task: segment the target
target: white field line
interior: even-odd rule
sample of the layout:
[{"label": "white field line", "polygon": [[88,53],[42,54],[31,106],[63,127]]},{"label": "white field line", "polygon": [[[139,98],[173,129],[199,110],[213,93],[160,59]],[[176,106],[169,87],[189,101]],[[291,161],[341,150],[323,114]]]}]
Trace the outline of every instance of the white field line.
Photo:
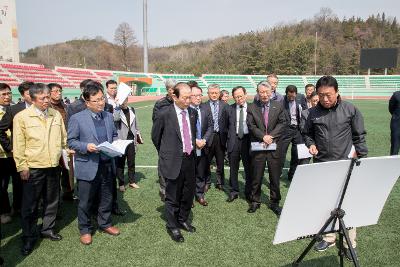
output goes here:
[{"label": "white field line", "polygon": [[[156,165],[137,165],[134,167],[139,168],[149,168],[154,169],[159,167]],[[231,167],[226,167],[225,165],[224,169],[229,170],[230,168]],[[238,168],[241,170],[244,170],[244,168],[242,167]],[[284,170],[288,170],[290,168],[283,168]]]}]

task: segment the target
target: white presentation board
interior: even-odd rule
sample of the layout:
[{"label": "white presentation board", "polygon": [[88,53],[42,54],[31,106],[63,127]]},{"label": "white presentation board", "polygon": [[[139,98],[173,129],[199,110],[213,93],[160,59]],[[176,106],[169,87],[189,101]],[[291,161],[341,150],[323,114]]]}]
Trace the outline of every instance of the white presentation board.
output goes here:
[{"label": "white presentation board", "polygon": [[[345,160],[298,166],[289,189],[277,227],[273,244],[277,244],[293,240],[305,236],[316,234],[330,216],[330,212],[337,207],[351,161]],[[346,213],[344,220],[347,227],[356,227],[376,224],[389,194],[400,175],[400,156],[381,157],[361,159],[359,167],[355,165],[352,174],[343,203],[342,208]]]}]

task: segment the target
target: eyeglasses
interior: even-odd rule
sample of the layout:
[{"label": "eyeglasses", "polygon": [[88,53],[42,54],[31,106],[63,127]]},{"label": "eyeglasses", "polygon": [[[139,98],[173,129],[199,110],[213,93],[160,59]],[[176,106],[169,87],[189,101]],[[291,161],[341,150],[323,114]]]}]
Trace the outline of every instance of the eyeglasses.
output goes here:
[{"label": "eyeglasses", "polygon": [[105,101],[105,97],[104,96],[95,100],[90,100],[86,102],[100,103]]},{"label": "eyeglasses", "polygon": [[195,97],[202,97],[204,95],[200,94],[195,94],[191,96]]},{"label": "eyeglasses", "polygon": [[54,89],[50,91],[53,93],[62,93],[63,90],[61,89]]}]

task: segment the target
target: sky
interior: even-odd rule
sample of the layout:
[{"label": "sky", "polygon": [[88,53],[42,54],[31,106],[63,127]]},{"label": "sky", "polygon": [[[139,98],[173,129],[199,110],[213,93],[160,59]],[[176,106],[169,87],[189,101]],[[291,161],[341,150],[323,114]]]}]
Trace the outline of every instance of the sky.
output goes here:
[{"label": "sky", "polygon": [[[387,17],[396,17],[400,22],[400,0],[334,0],[301,0],[282,0],[278,1],[260,0],[148,0],[148,42],[151,47],[167,46],[185,41],[194,41],[210,39],[222,36],[260,30],[284,23],[295,23],[305,19],[313,18],[322,7],[329,7],[340,19],[353,16],[366,18],[370,15],[384,12]],[[109,41],[113,42],[115,30],[121,22],[128,22],[135,32],[138,42],[142,44],[143,36],[143,0],[16,0],[16,7],[20,49],[23,53],[28,49],[41,45],[52,44],[85,37],[92,38],[100,36]]]}]

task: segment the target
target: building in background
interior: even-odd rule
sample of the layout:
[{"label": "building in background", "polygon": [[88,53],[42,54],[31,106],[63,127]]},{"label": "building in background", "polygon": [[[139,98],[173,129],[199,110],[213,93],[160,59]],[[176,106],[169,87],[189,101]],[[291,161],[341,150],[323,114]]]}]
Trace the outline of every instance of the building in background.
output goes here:
[{"label": "building in background", "polygon": [[0,61],[19,62],[19,49],[18,36],[16,14],[16,7],[15,0],[0,0]]}]

